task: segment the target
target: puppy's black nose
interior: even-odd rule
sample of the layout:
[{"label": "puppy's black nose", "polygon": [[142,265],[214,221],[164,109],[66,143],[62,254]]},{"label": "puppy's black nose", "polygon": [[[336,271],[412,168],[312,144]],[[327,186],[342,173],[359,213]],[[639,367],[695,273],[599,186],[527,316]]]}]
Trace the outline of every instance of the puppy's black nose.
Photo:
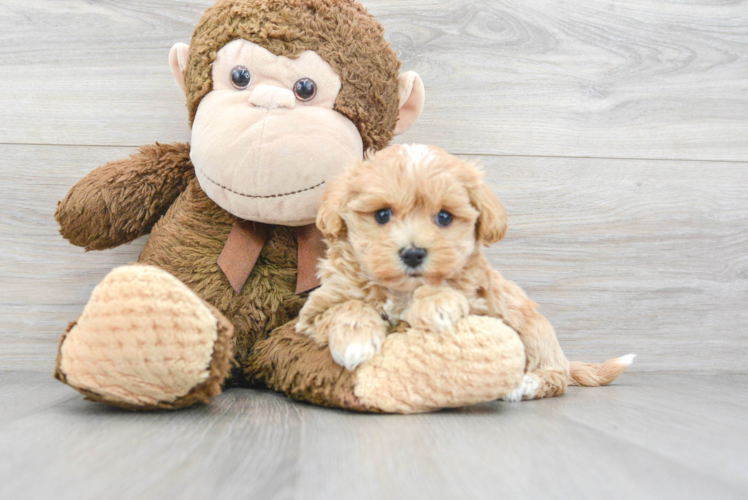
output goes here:
[{"label": "puppy's black nose", "polygon": [[411,268],[416,268],[422,264],[425,259],[427,255],[427,250],[423,248],[413,247],[405,249],[401,249],[400,254],[401,259],[405,265]]}]

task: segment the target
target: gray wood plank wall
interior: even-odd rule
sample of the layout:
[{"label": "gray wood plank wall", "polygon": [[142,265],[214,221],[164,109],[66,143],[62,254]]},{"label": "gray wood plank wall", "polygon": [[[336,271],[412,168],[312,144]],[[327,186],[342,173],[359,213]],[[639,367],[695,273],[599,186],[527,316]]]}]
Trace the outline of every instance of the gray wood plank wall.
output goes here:
[{"label": "gray wood plank wall", "polygon": [[[510,228],[507,238],[489,251],[492,261],[503,273],[523,286],[555,325],[569,358],[594,361],[629,352],[640,354],[634,371],[746,372],[748,348],[748,14],[748,2],[587,0],[481,1],[368,0],[364,2],[382,22],[406,69],[420,72],[427,89],[427,108],[419,124],[398,141],[432,143],[481,162],[489,172],[489,179],[508,207]],[[94,285],[113,267],[136,259],[144,241],[102,253],[85,253],[61,240],[52,216],[57,201],[80,178],[101,163],[127,155],[137,145],[190,139],[183,100],[169,73],[167,55],[174,41],[188,41],[195,23],[210,1],[106,1],[2,0],[0,10],[0,370],[51,370],[60,332],[78,315]]]}]

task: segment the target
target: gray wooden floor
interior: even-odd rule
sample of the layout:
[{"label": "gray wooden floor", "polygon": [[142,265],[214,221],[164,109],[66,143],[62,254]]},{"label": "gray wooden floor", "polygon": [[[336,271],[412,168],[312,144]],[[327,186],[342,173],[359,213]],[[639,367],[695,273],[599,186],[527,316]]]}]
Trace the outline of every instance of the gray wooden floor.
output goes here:
[{"label": "gray wooden floor", "polygon": [[748,375],[632,375],[607,388],[573,388],[562,397],[520,404],[492,403],[466,409],[419,416],[361,415],[295,403],[275,393],[233,388],[210,405],[169,414],[131,413],[83,401],[75,392],[39,372],[11,372],[0,375],[0,470],[3,498],[98,499],[102,498],[403,499],[469,499],[474,498],[745,499],[748,491]]},{"label": "gray wooden floor", "polygon": [[0,0],[0,498],[567,498],[748,498],[748,1],[588,0],[363,0],[382,22],[406,69],[420,72],[428,93],[422,121],[397,141],[432,143],[481,162],[509,212],[508,238],[488,251],[493,264],[527,291],[555,326],[568,357],[592,362],[635,351],[638,360],[624,377],[606,389],[573,389],[562,398],[514,405],[497,404],[413,417],[358,415],[297,404],[273,393],[232,389],[212,405],[171,414],[129,414],[89,403],[50,378],[60,332],[79,314],[95,284],[113,267],[135,260],[145,239],[108,252],[87,254],[61,240],[52,216],[56,203],[75,182],[99,164],[127,155],[140,144],[189,140],[185,106],[168,70],[168,50],[175,41],[187,41],[208,0]]}]

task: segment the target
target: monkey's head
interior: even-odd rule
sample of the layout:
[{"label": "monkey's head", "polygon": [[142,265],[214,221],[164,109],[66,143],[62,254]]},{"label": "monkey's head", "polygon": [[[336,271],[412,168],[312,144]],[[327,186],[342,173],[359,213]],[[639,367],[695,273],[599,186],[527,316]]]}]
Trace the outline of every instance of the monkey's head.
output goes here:
[{"label": "monkey's head", "polygon": [[356,160],[362,160],[364,150],[386,148],[394,135],[404,132],[417,120],[423,108],[424,90],[420,78],[413,71],[399,75],[400,61],[384,37],[383,27],[355,0],[220,0],[205,12],[193,35],[191,45],[175,44],[170,55],[170,66],[179,87],[185,92],[192,131],[191,156],[202,190],[221,207],[240,218],[272,224],[303,225],[314,222],[321,193],[327,182]]}]

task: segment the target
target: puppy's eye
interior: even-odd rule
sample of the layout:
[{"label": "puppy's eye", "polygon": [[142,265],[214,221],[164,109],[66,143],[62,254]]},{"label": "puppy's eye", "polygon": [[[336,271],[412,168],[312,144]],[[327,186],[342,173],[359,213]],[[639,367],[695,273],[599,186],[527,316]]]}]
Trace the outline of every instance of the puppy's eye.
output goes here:
[{"label": "puppy's eye", "polygon": [[315,82],[308,78],[302,78],[295,83],[293,88],[294,94],[298,100],[304,102],[309,101],[315,97],[317,91],[317,87]]},{"label": "puppy's eye", "polygon": [[246,89],[250,82],[251,78],[250,72],[246,67],[242,66],[237,66],[233,68],[231,76],[232,81],[232,85],[236,88],[240,90]]},{"label": "puppy's eye", "polygon": [[447,227],[452,223],[453,219],[453,215],[445,210],[442,210],[436,215],[435,220],[436,224],[442,227]]},{"label": "puppy's eye", "polygon": [[387,208],[386,209],[382,209],[374,213],[374,217],[377,223],[383,225],[390,221],[392,214],[391,209]]}]

